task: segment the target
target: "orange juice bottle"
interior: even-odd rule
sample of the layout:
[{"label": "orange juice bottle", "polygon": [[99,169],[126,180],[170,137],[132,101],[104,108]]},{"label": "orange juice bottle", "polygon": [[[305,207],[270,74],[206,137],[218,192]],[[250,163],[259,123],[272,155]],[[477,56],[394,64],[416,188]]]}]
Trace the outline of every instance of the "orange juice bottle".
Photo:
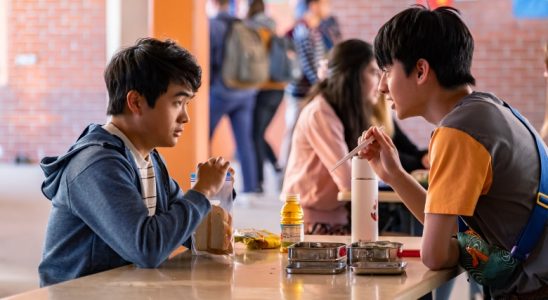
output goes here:
[{"label": "orange juice bottle", "polygon": [[299,202],[300,198],[299,194],[287,194],[285,202],[281,210],[281,223],[280,221],[281,229],[281,243],[280,252],[287,252],[287,247],[295,243],[300,242],[304,240],[304,235],[303,212],[302,208]]}]

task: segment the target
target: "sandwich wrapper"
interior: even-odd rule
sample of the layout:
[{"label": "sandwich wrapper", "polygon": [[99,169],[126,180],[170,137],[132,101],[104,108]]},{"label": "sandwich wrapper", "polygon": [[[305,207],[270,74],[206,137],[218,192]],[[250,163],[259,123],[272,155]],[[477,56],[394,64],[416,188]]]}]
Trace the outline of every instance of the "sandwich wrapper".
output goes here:
[{"label": "sandwich wrapper", "polygon": [[205,217],[192,235],[192,255],[215,255],[232,256],[234,253],[234,242],[232,213],[233,203],[233,187],[231,175],[227,173],[226,181],[220,191],[209,199],[211,204],[211,210]]},{"label": "sandwich wrapper", "polygon": [[230,212],[218,205],[212,205],[211,210],[196,230],[193,236],[193,254],[198,255],[205,254],[228,255],[233,254],[233,243],[234,243],[232,231],[232,217]]},{"label": "sandwich wrapper", "polygon": [[281,243],[279,234],[275,234],[267,230],[247,229],[240,229],[235,231],[234,235],[235,239],[235,242],[240,242],[246,245],[246,249],[270,249],[279,248]]}]

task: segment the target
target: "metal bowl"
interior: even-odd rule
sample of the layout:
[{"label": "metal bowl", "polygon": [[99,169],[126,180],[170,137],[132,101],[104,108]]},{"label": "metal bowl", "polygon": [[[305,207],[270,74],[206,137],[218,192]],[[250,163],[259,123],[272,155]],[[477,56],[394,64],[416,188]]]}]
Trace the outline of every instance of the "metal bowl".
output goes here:
[{"label": "metal bowl", "polygon": [[349,264],[352,264],[356,262],[388,262],[401,261],[402,243],[396,242],[385,241],[369,242],[363,242],[359,241],[351,244],[348,248],[348,252]]}]

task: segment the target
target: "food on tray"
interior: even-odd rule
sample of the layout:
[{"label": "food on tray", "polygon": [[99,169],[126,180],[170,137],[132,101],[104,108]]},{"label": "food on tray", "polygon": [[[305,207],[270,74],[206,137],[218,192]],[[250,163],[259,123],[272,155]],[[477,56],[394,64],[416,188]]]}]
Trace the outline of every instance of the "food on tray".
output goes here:
[{"label": "food on tray", "polygon": [[195,248],[199,251],[205,251],[216,254],[230,254],[233,252],[232,239],[232,217],[228,212],[219,206],[215,205],[212,205],[210,213],[206,216],[195,232]]},{"label": "food on tray", "polygon": [[280,236],[271,232],[266,230],[246,229],[241,229],[235,231],[235,242],[241,242],[245,244],[248,249],[265,249],[280,248]]}]

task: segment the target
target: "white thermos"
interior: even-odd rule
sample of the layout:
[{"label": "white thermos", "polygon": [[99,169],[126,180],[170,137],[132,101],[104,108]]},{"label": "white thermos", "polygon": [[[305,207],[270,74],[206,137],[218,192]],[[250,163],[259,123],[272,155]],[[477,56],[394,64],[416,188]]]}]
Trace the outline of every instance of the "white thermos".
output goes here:
[{"label": "white thermos", "polygon": [[357,156],[352,157],[351,184],[351,237],[352,243],[360,241],[378,241],[378,183],[376,175],[366,159],[361,159]]}]

